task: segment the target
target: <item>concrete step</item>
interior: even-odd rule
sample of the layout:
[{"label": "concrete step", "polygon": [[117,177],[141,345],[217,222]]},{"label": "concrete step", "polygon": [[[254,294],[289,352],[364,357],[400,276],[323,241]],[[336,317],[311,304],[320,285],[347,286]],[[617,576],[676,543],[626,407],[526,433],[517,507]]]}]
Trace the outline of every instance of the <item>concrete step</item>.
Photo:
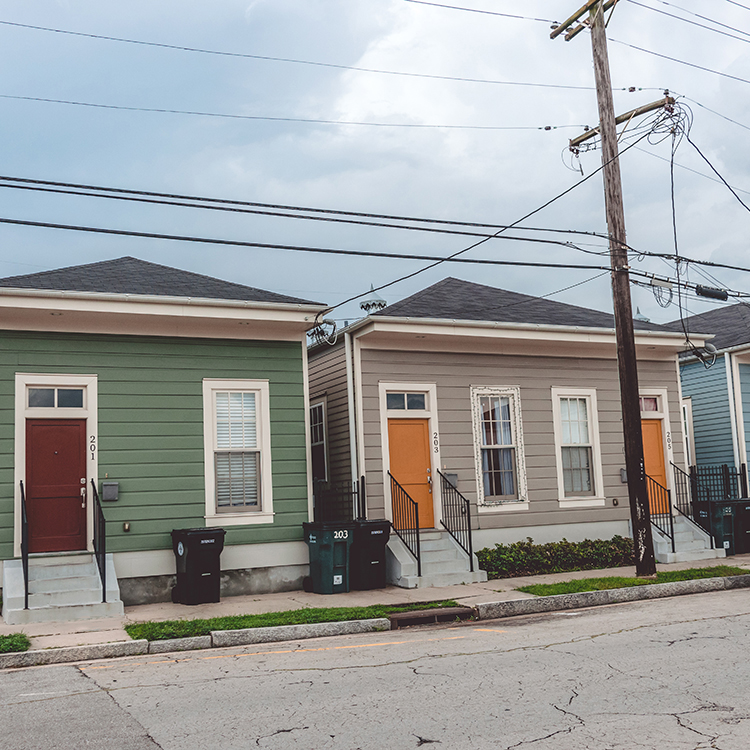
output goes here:
[{"label": "concrete step", "polygon": [[71,555],[51,555],[47,557],[34,557],[29,559],[29,610],[24,610],[24,584],[22,563],[20,559],[8,560],[3,564],[3,591],[2,616],[7,624],[22,624],[118,616],[124,614],[112,555],[107,555],[106,561],[107,585],[107,603],[102,603],[101,581],[97,564],[90,553]]},{"label": "concrete step", "polygon": [[123,616],[124,608],[121,601],[104,603],[41,607],[27,610],[22,609],[12,610],[3,615],[6,624],[13,625],[21,625],[39,622],[51,622],[94,619]]},{"label": "concrete step", "polygon": [[90,574],[88,575],[75,576],[67,577],[34,579],[30,577],[29,586],[30,593],[37,594],[51,593],[59,591],[74,590],[78,588],[100,588],[100,577],[96,574]]},{"label": "concrete step", "polygon": [[432,562],[428,563],[422,560],[422,575],[434,575],[453,572],[469,571],[469,562],[467,558],[463,561],[453,560],[438,562]]},{"label": "concrete step", "polygon": [[656,553],[657,562],[664,563],[670,563],[696,561],[711,559],[726,558],[725,550],[721,549],[704,549],[702,550],[695,550],[683,552],[679,551],[672,553],[671,551],[664,553]]},{"label": "concrete step", "polygon": [[449,586],[483,582],[487,580],[486,571],[476,571],[473,573],[467,572],[442,573],[433,575],[423,575],[422,577],[410,576],[403,579],[397,585],[406,588],[442,587]]},{"label": "concrete step", "polygon": [[[460,559],[458,552],[453,545],[449,548],[443,548],[436,550],[421,551],[421,558],[423,563],[454,561]],[[464,554],[464,559],[467,559]]]}]

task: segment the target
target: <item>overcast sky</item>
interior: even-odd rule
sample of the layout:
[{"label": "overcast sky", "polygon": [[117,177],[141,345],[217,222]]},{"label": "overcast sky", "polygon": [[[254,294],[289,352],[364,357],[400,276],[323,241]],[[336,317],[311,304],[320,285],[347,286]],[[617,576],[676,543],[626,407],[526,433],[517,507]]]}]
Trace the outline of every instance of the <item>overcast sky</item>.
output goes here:
[{"label": "overcast sky", "polygon": [[[446,4],[529,17],[517,19],[398,0],[128,0],[5,0],[0,13],[2,175],[320,208],[500,224],[515,222],[600,166],[600,151],[585,152],[572,170],[567,141],[598,120],[588,31],[569,42],[549,39],[550,20],[563,21],[582,0],[445,0]],[[749,191],[750,84],[632,49],[631,45],[750,81],[750,1],[620,0],[608,25],[609,49],[616,110],[620,113],[675,92],[694,114],[691,139],[737,191]],[[274,250],[241,249],[0,225],[0,276],[15,275],[128,255],[332,305],[424,266],[424,262],[339,257]],[[292,245],[446,256],[472,243],[468,237],[223,213],[35,193],[3,188],[0,217]],[[676,219],[680,251],[686,256],[747,266],[748,213],[686,140],[675,155]],[[629,245],[644,252],[673,252],[669,165],[670,139],[657,143],[642,142],[621,157]],[[590,270],[546,270],[445,264],[379,293],[392,302],[450,275],[530,294],[547,295],[598,275]],[[526,222],[531,227],[606,232],[601,175],[597,175]],[[608,259],[571,248],[495,239],[468,254],[473,257],[604,265]],[[357,71],[334,67],[189,52],[19,27],[6,22],[172,45],[377,70],[491,80],[493,84]],[[279,118],[389,124],[395,127],[240,119],[96,108],[5,97],[32,97],[107,105]],[[552,298],[610,311],[609,279],[605,274]],[[649,289],[634,288],[633,300],[652,321],[663,322],[679,317],[676,304],[662,310]],[[750,292],[750,274],[714,271],[719,284]],[[633,257],[632,266],[673,277],[675,270],[660,260]],[[604,244],[593,238],[569,237],[586,250],[602,251]],[[333,316],[352,319],[358,307],[349,304]],[[689,280],[710,284],[692,267]],[[691,312],[707,306],[689,299]]]}]

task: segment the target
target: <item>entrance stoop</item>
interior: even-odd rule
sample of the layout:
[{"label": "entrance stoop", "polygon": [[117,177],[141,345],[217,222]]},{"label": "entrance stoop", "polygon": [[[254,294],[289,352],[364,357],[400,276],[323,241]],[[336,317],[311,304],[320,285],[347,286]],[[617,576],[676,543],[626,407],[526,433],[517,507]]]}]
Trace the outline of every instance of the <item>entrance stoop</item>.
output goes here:
[{"label": "entrance stoop", "polygon": [[688,519],[678,514],[673,518],[675,541],[675,552],[672,552],[671,542],[669,538],[652,525],[652,534],[656,561],[662,563],[670,563],[722,558],[726,556],[725,549],[711,549],[711,539],[709,534]]},{"label": "entrance stoop", "polygon": [[487,581],[487,572],[479,569],[476,555],[473,556],[474,572],[470,571],[469,557],[447,531],[420,531],[420,544],[422,564],[422,576],[417,576],[417,562],[400,538],[394,534],[390,537],[386,550],[387,579],[390,584],[405,588],[439,587],[482,582]]},{"label": "entrance stoop", "polygon": [[112,555],[106,555],[106,578],[107,582],[106,603],[102,602],[102,590],[100,574],[93,553],[66,553],[50,555],[32,555],[29,559],[29,610],[24,609],[24,580],[21,560],[5,561],[3,568],[3,593],[2,616],[6,623],[11,625],[44,622],[79,620],[120,616],[124,613]]}]

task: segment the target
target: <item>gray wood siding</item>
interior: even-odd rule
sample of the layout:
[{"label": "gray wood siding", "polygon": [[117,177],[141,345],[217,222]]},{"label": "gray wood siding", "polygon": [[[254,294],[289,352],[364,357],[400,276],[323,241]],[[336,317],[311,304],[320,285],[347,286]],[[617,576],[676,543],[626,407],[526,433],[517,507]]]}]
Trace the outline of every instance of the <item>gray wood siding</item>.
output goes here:
[{"label": "gray wood siding", "polygon": [[[627,487],[620,480],[620,469],[625,466],[617,368],[615,360],[391,351],[362,349],[365,470],[367,476],[368,508],[372,516],[384,514],[384,495],[382,483],[382,453],[378,385],[380,381],[436,383],[442,470],[458,474],[458,488],[473,504],[478,529],[619,520],[629,519]],[[469,388],[473,386],[519,386],[521,396],[521,414],[528,485],[529,510],[476,513],[477,491]],[[559,509],[551,390],[552,386],[596,389],[606,507],[597,508]],[[641,388],[667,388],[674,455],[677,464],[682,466],[683,458],[677,375],[674,360],[662,362],[649,361],[638,363]],[[619,499],[619,507],[613,507],[612,498]]]},{"label": "gray wood siding", "polygon": [[309,376],[311,403],[323,397],[326,403],[326,430],[328,473],[329,481],[347,481],[351,479],[351,464],[346,369],[346,352],[343,343],[333,347],[325,346],[309,353]]}]

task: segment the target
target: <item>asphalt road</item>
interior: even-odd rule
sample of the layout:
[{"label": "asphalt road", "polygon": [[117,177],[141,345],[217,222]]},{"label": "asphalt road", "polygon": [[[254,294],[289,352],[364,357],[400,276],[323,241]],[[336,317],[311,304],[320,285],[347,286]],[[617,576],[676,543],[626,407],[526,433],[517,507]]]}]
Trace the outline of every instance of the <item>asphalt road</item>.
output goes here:
[{"label": "asphalt road", "polygon": [[736,590],[506,620],[221,650],[24,669],[0,674],[0,747],[10,750],[63,750],[85,748],[104,750],[175,750],[323,748],[400,750],[429,744],[446,748],[517,748],[577,750],[647,749],[652,750],[749,750],[750,741],[750,591]]}]

